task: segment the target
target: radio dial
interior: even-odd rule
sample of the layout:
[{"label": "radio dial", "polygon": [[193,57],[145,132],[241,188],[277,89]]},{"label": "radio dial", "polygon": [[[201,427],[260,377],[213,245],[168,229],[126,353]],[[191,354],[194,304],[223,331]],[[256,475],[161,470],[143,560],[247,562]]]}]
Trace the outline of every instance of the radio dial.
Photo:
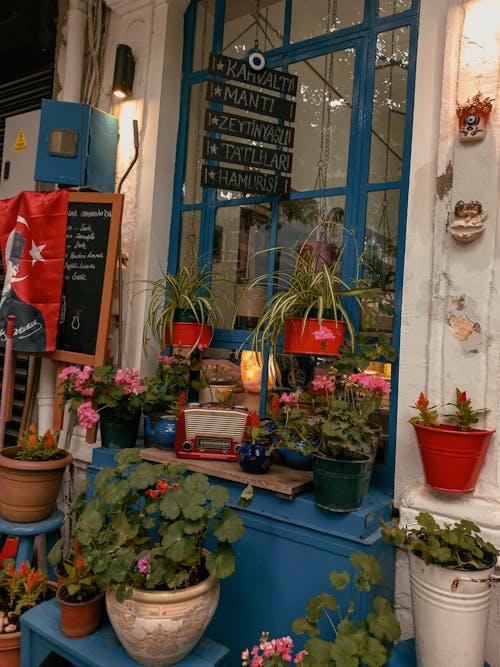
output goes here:
[{"label": "radio dial", "polygon": [[185,442],[184,440],[183,447],[182,445],[184,451],[188,451],[192,450],[193,446],[191,442],[187,440]]}]

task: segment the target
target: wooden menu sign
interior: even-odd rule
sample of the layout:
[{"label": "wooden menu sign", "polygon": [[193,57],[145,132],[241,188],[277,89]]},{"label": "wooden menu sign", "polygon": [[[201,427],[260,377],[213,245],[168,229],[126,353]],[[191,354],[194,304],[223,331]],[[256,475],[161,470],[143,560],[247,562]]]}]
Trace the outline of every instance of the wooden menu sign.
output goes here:
[{"label": "wooden menu sign", "polygon": [[260,141],[290,148],[293,147],[294,139],[294,128],[245,116],[240,116],[233,114],[220,111],[207,110],[205,116],[205,130],[256,141]]},{"label": "wooden menu sign", "polygon": [[212,76],[217,76],[280,93],[293,96],[297,94],[298,77],[278,70],[265,68],[259,71],[253,70],[246,62],[220,54],[215,53],[211,53],[209,59],[208,71]]},{"label": "wooden menu sign", "polygon": [[245,87],[236,86],[231,84],[225,84],[215,81],[208,81],[207,99],[212,102],[230,106],[288,121],[294,122],[296,105],[295,102],[249,89]]},{"label": "wooden menu sign", "polygon": [[210,160],[219,160],[223,162],[227,162],[247,165],[260,168],[275,170],[282,172],[290,173],[292,169],[293,153],[277,150],[225,140],[205,138],[203,145],[203,157]]},{"label": "wooden menu sign", "polygon": [[[219,188],[253,194],[289,196],[291,188],[291,178],[283,175],[292,172],[292,153],[280,149],[293,147],[294,128],[284,124],[294,122],[297,103],[286,96],[296,96],[299,77],[281,71],[265,68],[256,71],[247,62],[215,53],[210,53],[208,71],[215,78],[208,81],[206,98],[217,107],[205,111],[205,130],[211,134],[204,139],[203,156],[207,163],[202,167],[201,187]],[[275,118],[278,122],[274,123],[251,116],[229,113],[223,107],[233,107],[243,111]],[[225,139],[223,135],[245,139],[252,143],[244,143]],[[235,163],[248,169],[233,169],[220,163]],[[243,85],[234,85],[221,80],[230,79]],[[272,144],[279,149],[267,147],[261,144]],[[262,89],[269,90],[271,94],[264,93]]]},{"label": "wooden menu sign", "polygon": [[78,364],[103,365],[106,356],[107,341],[111,311],[113,286],[117,256],[123,204],[123,194],[70,192],[69,197],[65,263],[60,313],[58,323],[56,350],[42,355],[58,361]]},{"label": "wooden menu sign", "polygon": [[246,171],[208,165],[203,165],[202,169],[201,184],[204,187],[212,187],[245,192],[251,192],[264,195],[289,195],[290,191],[291,179],[274,174],[255,171]]}]

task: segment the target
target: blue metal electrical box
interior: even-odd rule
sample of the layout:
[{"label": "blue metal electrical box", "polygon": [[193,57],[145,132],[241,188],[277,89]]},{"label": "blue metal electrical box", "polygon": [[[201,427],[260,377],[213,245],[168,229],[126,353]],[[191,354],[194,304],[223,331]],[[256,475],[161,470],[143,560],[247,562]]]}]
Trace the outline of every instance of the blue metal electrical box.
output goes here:
[{"label": "blue metal electrical box", "polygon": [[101,192],[115,192],[116,159],[118,138],[118,118],[85,104],[43,99],[42,104],[38,145],[35,169],[35,180],[55,183],[69,187],[84,187]]}]

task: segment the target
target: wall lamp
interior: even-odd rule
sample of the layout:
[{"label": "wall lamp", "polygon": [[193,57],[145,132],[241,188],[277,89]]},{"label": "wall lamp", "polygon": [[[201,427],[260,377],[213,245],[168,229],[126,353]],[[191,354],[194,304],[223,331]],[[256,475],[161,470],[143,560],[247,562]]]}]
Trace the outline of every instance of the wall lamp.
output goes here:
[{"label": "wall lamp", "polygon": [[116,51],[115,65],[112,91],[115,96],[122,99],[131,95],[133,91],[133,85],[135,69],[135,62],[130,46],[123,44],[118,44]]}]

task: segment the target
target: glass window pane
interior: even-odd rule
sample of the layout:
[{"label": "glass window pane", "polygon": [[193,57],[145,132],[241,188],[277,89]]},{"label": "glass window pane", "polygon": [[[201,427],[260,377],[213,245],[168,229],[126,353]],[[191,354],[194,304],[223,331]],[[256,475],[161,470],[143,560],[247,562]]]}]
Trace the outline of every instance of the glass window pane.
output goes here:
[{"label": "glass window pane", "polygon": [[183,211],[181,218],[181,235],[180,248],[179,265],[190,265],[198,256],[199,250],[200,211]]},{"label": "glass window pane", "polygon": [[412,0],[379,0],[379,17],[381,18],[412,9]]},{"label": "glass window pane", "polygon": [[254,326],[265,303],[265,290],[257,289],[250,292],[244,289],[251,280],[267,271],[267,254],[255,254],[270,247],[271,209],[269,204],[257,204],[259,205],[219,207],[216,214],[213,270],[218,276],[218,291],[220,295],[217,304],[223,316],[220,326],[227,329],[232,328],[234,317],[236,329],[246,329]]},{"label": "glass window pane", "polygon": [[207,84],[204,82],[201,84],[191,86],[191,94],[189,114],[189,119],[188,142],[186,154],[186,160],[185,177],[183,191],[183,202],[189,204],[200,202],[202,197],[202,189],[200,186],[202,158],[202,148],[204,133],[204,117],[206,105],[206,92]]},{"label": "glass window pane", "polygon": [[374,91],[369,178],[370,182],[384,182],[400,179],[404,144],[408,61],[409,29],[406,27],[382,33],[378,36]]},{"label": "glass window pane", "polygon": [[364,18],[364,0],[353,0],[337,3],[337,15],[333,16],[334,7],[331,0],[297,0],[293,0],[290,42],[296,42],[332,32],[332,28],[336,30],[357,24],[362,22]]},{"label": "glass window pane", "polygon": [[214,25],[214,12],[215,0],[198,0],[196,18],[195,37],[193,53],[193,71],[197,71],[201,69],[205,69],[208,65],[208,57],[211,50],[213,29]]},{"label": "glass window pane", "polygon": [[[294,157],[292,177],[292,191],[301,191],[326,187],[340,187],[346,185],[351,120],[355,54],[353,48],[333,53],[333,64],[330,54],[292,65],[289,71],[299,76],[299,88],[295,124]],[[319,165],[320,157],[326,166],[326,170]]]},{"label": "glass window pane", "polygon": [[368,193],[366,216],[365,241],[363,260],[364,266],[363,277],[371,286],[379,288],[382,292],[382,298],[383,302],[381,308],[376,304],[368,304],[363,313],[363,329],[392,331],[392,317],[391,310],[394,303],[394,287],[397,249],[400,191],[396,189]]},{"label": "glass window pane", "polygon": [[[344,219],[345,199],[342,195],[338,197],[314,198],[281,202],[279,206],[279,217],[277,247],[295,248],[305,243],[309,250],[318,255],[318,260],[332,264],[336,259],[343,244],[344,230]],[[277,259],[277,268],[290,269],[286,264],[286,256]],[[324,220],[323,226],[319,223]]]},{"label": "glass window pane", "polygon": [[[224,32],[222,54],[241,59],[249,50],[254,48],[257,39],[260,50],[265,51],[281,47],[283,42],[284,9],[285,5],[284,0],[262,0],[258,3],[253,0],[237,0],[239,1],[226,2]],[[260,10],[257,16],[257,4]]]}]

